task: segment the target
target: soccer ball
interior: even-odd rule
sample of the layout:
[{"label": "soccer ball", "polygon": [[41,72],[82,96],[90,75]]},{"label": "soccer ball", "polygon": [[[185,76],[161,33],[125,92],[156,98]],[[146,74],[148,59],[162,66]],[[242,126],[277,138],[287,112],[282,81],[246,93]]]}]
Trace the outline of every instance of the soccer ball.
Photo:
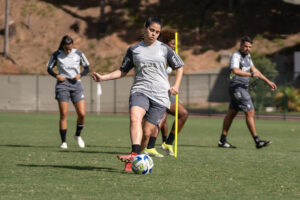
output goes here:
[{"label": "soccer ball", "polygon": [[132,159],[131,164],[133,165],[131,165],[133,172],[137,173],[138,174],[147,174],[151,173],[152,169],[154,165],[153,161],[149,155],[143,154],[139,154]]}]

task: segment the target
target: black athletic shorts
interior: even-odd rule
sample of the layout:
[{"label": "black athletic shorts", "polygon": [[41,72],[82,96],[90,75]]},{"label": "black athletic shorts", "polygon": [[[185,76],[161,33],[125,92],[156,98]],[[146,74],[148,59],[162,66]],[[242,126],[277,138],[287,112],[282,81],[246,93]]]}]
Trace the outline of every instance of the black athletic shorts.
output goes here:
[{"label": "black athletic shorts", "polygon": [[129,101],[129,105],[130,109],[132,106],[138,106],[146,110],[145,120],[146,120],[151,123],[158,126],[158,125],[164,114],[166,110],[166,107],[165,107],[151,99],[142,93],[138,92],[131,94]]},{"label": "black athletic shorts", "polygon": [[75,104],[80,101],[85,99],[85,97],[83,91],[83,87],[81,81],[76,81],[70,80],[66,79],[68,80],[62,82],[58,81],[57,82],[55,89],[55,94],[56,92],[55,99],[58,100],[60,102],[69,102],[70,97],[71,99],[71,101]]},{"label": "black athletic shorts", "polygon": [[252,102],[251,97],[248,91],[248,87],[244,85],[240,84],[236,84],[238,85],[231,86],[229,87],[230,103],[229,108],[231,109],[240,110],[244,112],[247,112],[254,109],[253,103]]}]

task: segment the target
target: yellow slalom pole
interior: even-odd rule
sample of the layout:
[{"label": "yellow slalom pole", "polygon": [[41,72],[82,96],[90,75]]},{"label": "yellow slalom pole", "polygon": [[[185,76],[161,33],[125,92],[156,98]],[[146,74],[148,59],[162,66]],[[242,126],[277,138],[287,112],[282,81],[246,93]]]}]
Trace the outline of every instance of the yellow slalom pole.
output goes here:
[{"label": "yellow slalom pole", "polygon": [[[177,144],[178,128],[178,94],[176,94],[175,97],[175,137],[174,152],[174,157],[177,158]],[[178,34],[179,33],[175,32],[175,51],[178,55]]]}]

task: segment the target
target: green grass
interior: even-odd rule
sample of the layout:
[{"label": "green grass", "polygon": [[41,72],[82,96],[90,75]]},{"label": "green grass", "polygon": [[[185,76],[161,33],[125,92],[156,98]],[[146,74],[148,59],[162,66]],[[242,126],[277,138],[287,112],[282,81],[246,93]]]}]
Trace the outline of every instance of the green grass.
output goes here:
[{"label": "green grass", "polygon": [[[79,149],[73,138],[76,116],[70,114],[69,121],[68,150],[62,150],[58,148],[60,141],[58,131],[58,114],[52,114],[0,113],[0,199],[6,200],[15,199],[138,199],[219,199],[226,200],[273,199],[300,199],[300,153],[299,138],[300,126],[299,122],[285,121],[257,120],[257,128],[262,138],[271,139],[274,143],[269,147],[257,151],[243,119],[234,121],[228,140],[239,148],[235,149],[221,149],[216,147],[223,119],[207,118],[190,118],[179,137],[178,144],[178,158],[167,157],[163,158],[153,158],[154,166],[152,174],[145,176],[122,172],[123,166],[116,158],[116,154],[130,152],[129,127],[129,116],[105,116],[87,115],[83,136],[87,145],[86,149]],[[161,143],[160,135],[157,142],[157,149]]]}]

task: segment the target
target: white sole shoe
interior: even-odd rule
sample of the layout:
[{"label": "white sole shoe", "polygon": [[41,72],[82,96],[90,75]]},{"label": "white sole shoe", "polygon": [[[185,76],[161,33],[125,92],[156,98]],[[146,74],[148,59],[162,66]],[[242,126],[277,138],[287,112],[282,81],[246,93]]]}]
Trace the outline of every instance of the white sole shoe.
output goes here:
[{"label": "white sole shoe", "polygon": [[74,138],[77,142],[79,147],[81,148],[85,148],[85,144],[81,137],[82,136],[74,136]]},{"label": "white sole shoe", "polygon": [[66,142],[63,142],[60,146],[60,148],[65,149],[69,148],[68,147]]}]

